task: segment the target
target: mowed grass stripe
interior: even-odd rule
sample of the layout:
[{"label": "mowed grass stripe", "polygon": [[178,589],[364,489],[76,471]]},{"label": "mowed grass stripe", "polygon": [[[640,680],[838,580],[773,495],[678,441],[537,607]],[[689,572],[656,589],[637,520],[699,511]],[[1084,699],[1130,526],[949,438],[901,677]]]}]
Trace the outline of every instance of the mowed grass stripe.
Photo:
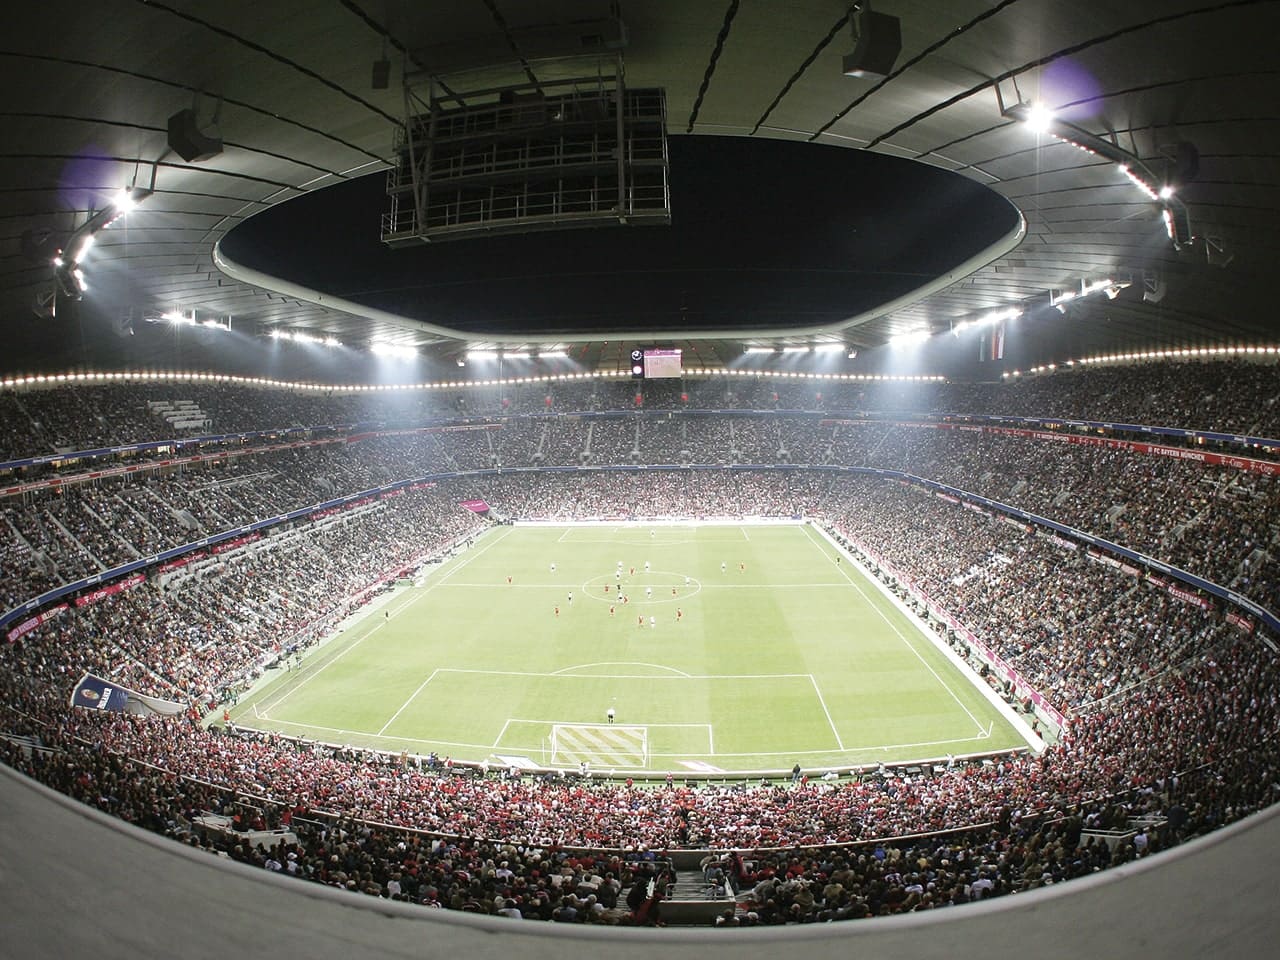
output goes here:
[{"label": "mowed grass stripe", "polygon": [[[715,753],[709,753],[705,725],[695,733],[668,732],[650,742],[651,767],[679,770],[683,759],[732,771],[787,769],[798,759],[808,766],[845,766],[877,760],[907,760],[1024,745],[1019,736],[977,689],[847,559],[837,567],[830,547],[800,526],[718,527],[634,527],[505,527],[488,533],[433,577],[389,621],[377,614],[366,632],[317,673],[304,663],[306,682],[281,701],[272,688],[258,700],[295,735],[306,725],[353,732],[342,741],[390,749],[439,744],[460,759],[481,760],[496,752],[516,752],[516,740],[496,744],[509,720],[601,724],[610,706],[626,724],[686,723],[712,725]],[[518,744],[528,753],[550,737],[525,724]],[[626,604],[617,601],[615,570],[620,560]],[[240,722],[271,726],[241,711]],[[988,738],[977,733],[995,724]]]}]

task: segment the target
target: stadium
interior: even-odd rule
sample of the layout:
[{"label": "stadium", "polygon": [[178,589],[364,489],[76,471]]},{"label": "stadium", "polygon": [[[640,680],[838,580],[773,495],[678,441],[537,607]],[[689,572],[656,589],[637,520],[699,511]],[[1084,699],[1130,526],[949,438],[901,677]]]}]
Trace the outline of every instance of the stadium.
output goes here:
[{"label": "stadium", "polygon": [[1277,930],[1267,902],[1238,892],[1266,880],[1276,847],[1280,338],[1268,304],[1276,132],[1254,92],[1275,87],[1266,46],[1274,3],[1158,4],[1067,12],[1024,0],[927,11],[911,4],[600,3],[169,4],[115,0],[91,13],[62,2],[19,14],[6,65],[11,136],[4,169],[8,346],[0,370],[2,560],[4,888],[23,953],[153,953],[186,939],[200,952],[417,955],[423,944],[468,951],[851,949],[874,955],[1077,955],[1094,932],[1115,956],[1261,949]]}]

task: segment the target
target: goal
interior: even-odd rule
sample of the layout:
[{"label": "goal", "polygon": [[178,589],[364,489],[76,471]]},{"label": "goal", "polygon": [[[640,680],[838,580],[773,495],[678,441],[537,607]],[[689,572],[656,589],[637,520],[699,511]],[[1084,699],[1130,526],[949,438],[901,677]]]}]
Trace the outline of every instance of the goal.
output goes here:
[{"label": "goal", "polygon": [[647,768],[649,763],[648,727],[611,724],[553,724],[551,732],[551,752],[550,763],[555,766],[579,766],[585,761],[595,769],[630,769]]}]

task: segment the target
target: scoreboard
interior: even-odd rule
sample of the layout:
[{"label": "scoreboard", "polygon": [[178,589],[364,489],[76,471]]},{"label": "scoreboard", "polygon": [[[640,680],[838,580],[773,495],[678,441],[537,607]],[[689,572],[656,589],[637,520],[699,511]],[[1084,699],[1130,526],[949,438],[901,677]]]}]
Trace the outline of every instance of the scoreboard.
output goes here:
[{"label": "scoreboard", "polygon": [[678,378],[682,377],[682,351],[678,349],[642,348],[631,351],[631,376],[636,379],[655,379]]}]

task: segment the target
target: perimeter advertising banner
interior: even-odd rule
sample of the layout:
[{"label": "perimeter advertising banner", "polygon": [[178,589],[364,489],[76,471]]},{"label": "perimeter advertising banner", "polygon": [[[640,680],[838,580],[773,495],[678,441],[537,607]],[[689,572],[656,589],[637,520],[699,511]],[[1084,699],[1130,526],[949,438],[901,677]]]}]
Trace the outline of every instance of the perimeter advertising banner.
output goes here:
[{"label": "perimeter advertising banner", "polygon": [[87,672],[81,678],[72,692],[70,706],[112,712],[124,712],[140,715],[174,715],[186,710],[187,704],[147,696]]},{"label": "perimeter advertising banner", "polygon": [[69,607],[65,602],[53,607],[20,623],[6,634],[8,641],[13,642],[50,620],[66,611]]}]

